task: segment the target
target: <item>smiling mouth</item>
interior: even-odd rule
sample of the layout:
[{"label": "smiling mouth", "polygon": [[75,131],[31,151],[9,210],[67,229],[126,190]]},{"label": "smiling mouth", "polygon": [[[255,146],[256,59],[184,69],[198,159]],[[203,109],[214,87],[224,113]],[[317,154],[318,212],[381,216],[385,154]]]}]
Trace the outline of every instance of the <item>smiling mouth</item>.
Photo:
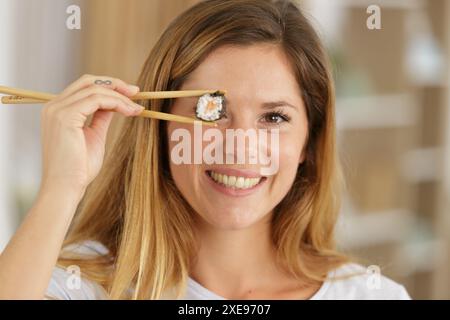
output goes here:
[{"label": "smiling mouth", "polygon": [[268,178],[265,177],[258,177],[252,178],[241,176],[235,176],[222,174],[211,170],[205,171],[212,181],[227,188],[241,190],[251,189],[262,183],[262,182]]}]

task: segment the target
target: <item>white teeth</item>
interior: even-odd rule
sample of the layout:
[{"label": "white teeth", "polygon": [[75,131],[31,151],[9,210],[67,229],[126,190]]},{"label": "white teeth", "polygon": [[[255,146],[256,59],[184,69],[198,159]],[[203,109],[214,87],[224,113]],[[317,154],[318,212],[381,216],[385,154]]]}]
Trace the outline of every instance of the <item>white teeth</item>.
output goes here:
[{"label": "white teeth", "polygon": [[235,177],[237,176],[229,176],[222,174],[217,173],[213,171],[210,171],[210,175],[212,179],[219,183],[226,185],[228,187],[236,188],[241,189],[246,189],[250,188],[254,186],[260,182],[261,178],[246,178],[241,176]]},{"label": "white teeth", "polygon": [[235,185],[238,188],[243,188],[245,183],[245,178],[241,177],[238,177]]}]

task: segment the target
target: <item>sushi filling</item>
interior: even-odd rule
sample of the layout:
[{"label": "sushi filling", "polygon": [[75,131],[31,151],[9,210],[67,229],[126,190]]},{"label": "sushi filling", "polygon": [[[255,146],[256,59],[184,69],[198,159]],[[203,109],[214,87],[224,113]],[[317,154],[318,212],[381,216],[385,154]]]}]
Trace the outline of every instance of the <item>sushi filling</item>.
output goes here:
[{"label": "sushi filling", "polygon": [[197,104],[196,111],[196,117],[204,121],[216,121],[222,118],[225,113],[225,98],[223,94],[217,93],[207,94],[200,97]]}]

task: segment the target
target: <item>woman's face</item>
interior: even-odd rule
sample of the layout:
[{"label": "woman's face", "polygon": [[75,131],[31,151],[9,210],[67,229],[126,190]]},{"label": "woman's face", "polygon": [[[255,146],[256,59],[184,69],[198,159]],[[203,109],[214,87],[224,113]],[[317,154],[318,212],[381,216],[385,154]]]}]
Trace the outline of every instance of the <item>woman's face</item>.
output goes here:
[{"label": "woman's face", "polygon": [[[180,90],[208,89],[213,90],[226,90],[226,118],[219,120],[217,129],[202,127],[203,136],[209,130],[220,130],[224,137],[215,142],[216,152],[223,153],[223,162],[218,164],[194,163],[195,144],[203,149],[212,144],[199,134],[195,135],[193,125],[169,122],[168,127],[170,166],[171,173],[176,185],[183,196],[196,212],[203,222],[220,229],[236,229],[245,228],[270,218],[273,209],[283,198],[292,186],[299,165],[304,159],[303,151],[307,137],[307,118],[299,87],[292,69],[281,48],[267,43],[248,46],[224,46],[213,51],[189,77]],[[190,140],[192,159],[191,163],[175,164],[171,151],[179,147],[181,140],[171,140],[184,129],[190,134]],[[170,113],[191,117],[195,117],[195,108],[198,98],[177,98]],[[233,148],[227,147],[231,140],[226,138],[226,130],[239,136],[237,129],[255,133],[258,138],[251,143],[251,138],[246,139],[245,145],[239,145],[236,139]],[[276,172],[264,172],[260,169],[270,165],[260,163],[262,158],[250,160],[250,154],[256,151],[257,156],[262,153],[268,156]],[[237,161],[238,154],[245,156],[243,165]],[[264,136],[261,129],[266,129],[267,139],[260,139]],[[278,132],[278,138],[269,134]],[[270,139],[278,139],[278,148],[274,140]]]}]

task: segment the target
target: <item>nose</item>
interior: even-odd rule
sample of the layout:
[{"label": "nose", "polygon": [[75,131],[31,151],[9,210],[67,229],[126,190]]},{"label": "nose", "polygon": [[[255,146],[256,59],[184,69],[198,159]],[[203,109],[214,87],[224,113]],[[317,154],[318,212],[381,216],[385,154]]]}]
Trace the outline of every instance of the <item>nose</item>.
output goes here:
[{"label": "nose", "polygon": [[241,129],[245,130],[255,128],[255,121],[254,108],[248,103],[247,99],[234,99],[238,101],[240,100],[247,101],[239,104],[235,104],[231,105],[227,100],[226,111],[226,117],[218,121],[217,122],[219,128],[223,130],[227,129],[231,129],[235,130],[237,129]]},{"label": "nose", "polygon": [[227,163],[252,164],[256,164],[258,157],[258,135],[255,117],[250,107],[243,107],[227,111],[227,118],[219,125],[219,129],[222,130],[225,156]]}]

